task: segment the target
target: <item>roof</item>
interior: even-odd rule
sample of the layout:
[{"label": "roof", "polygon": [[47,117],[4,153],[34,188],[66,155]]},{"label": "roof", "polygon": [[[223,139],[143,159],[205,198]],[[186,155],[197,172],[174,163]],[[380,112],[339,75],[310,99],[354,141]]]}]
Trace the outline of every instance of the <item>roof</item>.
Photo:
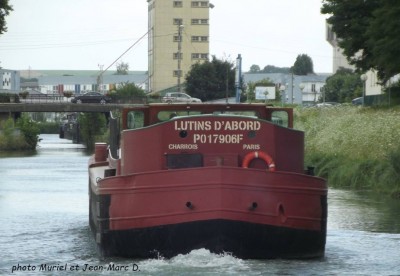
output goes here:
[{"label": "roof", "polygon": [[[74,76],[64,75],[62,76],[43,76],[37,77],[38,79],[39,85],[55,85],[62,84],[66,85],[83,84],[96,84],[98,75],[88,76]],[[126,82],[138,84],[142,84],[146,82],[148,77],[147,72],[143,72],[140,74],[116,75],[103,75],[103,82],[108,84],[113,83],[124,83]]]},{"label": "roof", "polygon": [[[254,82],[260,81],[264,79],[268,79],[272,81],[274,83],[289,83],[291,82],[292,74],[278,73],[245,73],[243,74],[245,83]],[[298,75],[293,75],[295,82],[325,82],[328,77],[333,74],[309,74],[311,75],[306,75],[302,76]]]}]

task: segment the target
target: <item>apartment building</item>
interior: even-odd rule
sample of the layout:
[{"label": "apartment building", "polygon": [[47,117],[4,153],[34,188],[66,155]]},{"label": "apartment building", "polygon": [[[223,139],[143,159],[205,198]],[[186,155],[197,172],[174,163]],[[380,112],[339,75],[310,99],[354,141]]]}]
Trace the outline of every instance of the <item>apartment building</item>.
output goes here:
[{"label": "apartment building", "polygon": [[[338,44],[338,39],[336,35],[332,30],[332,26],[327,23],[326,26],[326,39],[332,47],[333,51],[333,74],[340,68],[345,68],[355,70],[355,66],[350,64],[345,56],[344,57],[343,51]],[[368,96],[374,95],[378,95],[382,94],[383,87],[378,83],[378,79],[377,75],[375,71],[370,70],[365,73],[366,77],[365,84],[365,95]]]},{"label": "apartment building", "polygon": [[213,6],[207,1],[201,1],[183,0],[179,1],[165,0],[147,0],[148,4],[148,23],[149,27],[148,44],[148,58],[149,92],[158,92],[175,87],[175,90],[182,90],[182,86],[185,76],[190,69],[191,65],[197,62],[202,62],[209,59],[209,10]]},{"label": "apartment building", "polygon": [[13,70],[9,70],[0,68],[0,75],[1,79],[0,84],[0,93],[19,93],[20,91],[20,73],[17,71]]}]

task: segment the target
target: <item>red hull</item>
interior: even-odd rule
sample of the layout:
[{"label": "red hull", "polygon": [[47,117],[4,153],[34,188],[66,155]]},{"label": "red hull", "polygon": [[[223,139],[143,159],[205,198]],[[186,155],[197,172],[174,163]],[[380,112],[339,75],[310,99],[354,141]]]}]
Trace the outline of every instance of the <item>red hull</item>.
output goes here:
[{"label": "red hull", "polygon": [[[242,258],[306,258],[323,256],[325,247],[327,211],[327,188],[325,180],[304,173],[304,133],[291,129],[293,116],[291,109],[269,107],[251,104],[229,105],[163,105],[141,106],[124,109],[122,113],[122,131],[119,135],[117,124],[110,122],[111,143],[108,149],[106,144],[96,144],[96,152],[89,165],[90,183],[90,225],[96,236],[96,240],[103,254],[131,257],[152,257],[156,252],[168,257],[199,248],[206,248],[213,252],[220,253],[225,251]],[[286,128],[273,122],[286,122]]]},{"label": "red hull", "polygon": [[[104,196],[109,197],[106,216],[102,218],[105,236],[98,239],[107,239],[107,233],[115,238],[124,237],[123,244],[127,243],[126,237],[127,233],[147,232],[161,228],[177,227],[191,223],[203,223],[208,224],[212,221],[236,222],[267,229],[275,229],[276,232],[300,236],[300,240],[313,235],[316,239],[308,238],[308,246],[318,249],[306,254],[303,247],[302,251],[287,257],[314,257],[323,255],[326,231],[326,197],[327,189],[324,179],[294,173],[276,172],[267,172],[262,170],[225,167],[207,167],[204,168],[185,169],[153,172],[106,178],[98,182],[97,188],[91,187],[99,197]],[[141,251],[149,253],[155,250],[167,255],[170,251],[174,252],[173,247],[164,252],[160,247],[155,246]],[[244,256],[229,246],[226,249],[236,255]],[[265,247],[264,258],[271,257],[265,252],[272,252]],[[249,245],[249,249],[240,249],[250,252],[254,245]],[[277,240],[282,239],[285,234],[281,237],[274,235]],[[238,239],[245,240],[245,236]],[[226,248],[222,244],[219,248]],[[125,251],[121,249],[113,251]],[[123,255],[132,256],[128,253]],[[259,258],[264,256],[253,256]]]}]

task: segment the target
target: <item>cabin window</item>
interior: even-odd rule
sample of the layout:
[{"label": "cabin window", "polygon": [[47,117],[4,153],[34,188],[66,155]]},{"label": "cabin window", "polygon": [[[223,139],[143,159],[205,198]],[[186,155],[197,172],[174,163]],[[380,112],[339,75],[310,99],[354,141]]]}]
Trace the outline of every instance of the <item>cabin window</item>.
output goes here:
[{"label": "cabin window", "polygon": [[227,111],[223,110],[225,111],[214,111],[213,114],[216,115],[223,114],[230,115],[245,116],[250,117],[254,117],[258,118],[259,117],[256,111],[236,110],[238,111]]},{"label": "cabin window", "polygon": [[127,128],[129,129],[133,129],[140,128],[144,126],[144,113],[141,111],[129,111],[127,115]]},{"label": "cabin window", "polygon": [[289,117],[288,113],[285,111],[273,111],[271,115],[271,119],[272,123],[276,124],[281,126],[288,127]]},{"label": "cabin window", "polygon": [[183,110],[178,111],[168,110],[166,111],[160,111],[157,116],[159,121],[166,121],[171,119],[177,116],[188,116],[199,115],[202,113],[199,111],[187,110],[181,111]]},{"label": "cabin window", "polygon": [[189,168],[196,167],[202,167],[203,165],[203,156],[200,154],[168,154],[166,155],[167,167],[169,169]]}]

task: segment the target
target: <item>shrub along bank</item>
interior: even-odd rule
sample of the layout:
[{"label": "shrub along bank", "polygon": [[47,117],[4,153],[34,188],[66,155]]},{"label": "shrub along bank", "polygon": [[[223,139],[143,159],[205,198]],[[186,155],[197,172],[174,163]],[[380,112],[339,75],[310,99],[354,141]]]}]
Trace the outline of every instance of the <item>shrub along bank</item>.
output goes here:
[{"label": "shrub along bank", "polygon": [[329,186],[344,188],[367,189],[387,193],[400,199],[400,108],[384,109],[363,108],[350,106],[342,106],[332,108],[299,108],[295,110],[295,128],[305,131],[306,151],[306,164],[315,166],[317,175],[328,179]]},{"label": "shrub along bank", "polygon": [[40,130],[36,123],[31,120],[28,116],[21,116],[14,125],[14,121],[11,117],[5,121],[1,123],[0,142],[0,151],[28,150],[35,150],[38,142]]}]

